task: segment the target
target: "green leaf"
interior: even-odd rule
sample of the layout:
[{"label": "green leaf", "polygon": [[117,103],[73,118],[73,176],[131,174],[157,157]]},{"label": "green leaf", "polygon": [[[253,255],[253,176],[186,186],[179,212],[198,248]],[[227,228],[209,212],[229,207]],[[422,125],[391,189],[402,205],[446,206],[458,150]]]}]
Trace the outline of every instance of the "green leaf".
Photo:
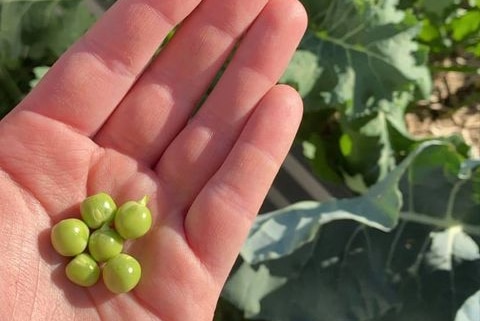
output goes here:
[{"label": "green leaf", "polygon": [[[382,103],[394,103],[396,92],[411,91],[412,82],[425,96],[430,92],[431,82],[427,68],[416,59],[416,52],[421,50],[413,40],[420,27],[413,17],[395,9],[396,1],[384,1],[322,0],[313,5],[310,1],[310,13],[313,17],[313,26],[304,39],[299,50],[281,81],[292,84],[301,84],[307,82],[300,77],[308,72],[317,75],[313,86],[310,79],[301,89],[307,111],[323,108],[336,108],[342,110],[346,115],[354,117],[363,116],[377,110]],[[309,57],[308,62],[301,66],[298,62],[305,56]],[[317,56],[317,61],[313,62],[313,56]]]},{"label": "green leaf", "polygon": [[27,48],[28,55],[35,57],[41,57],[47,54],[52,54],[59,57],[71,44],[83,34],[94,21],[94,17],[87,8],[84,0],[50,0],[48,1],[34,1],[34,5],[27,11],[23,17],[22,32],[22,38]]},{"label": "green leaf", "polygon": [[[307,130],[304,122],[302,132],[317,151],[311,159],[314,170],[321,178],[334,181],[342,180],[354,191],[363,193],[367,187],[384,178],[387,174],[418,142],[410,137],[406,129],[404,115],[406,108],[419,92],[422,97],[429,95],[431,84],[430,76],[426,66],[427,60],[426,48],[418,45],[414,40],[420,28],[419,24],[408,12],[396,9],[396,1],[342,0],[338,1],[325,0],[321,1],[304,1],[310,16],[310,28],[281,80],[296,87],[303,98],[308,124],[314,124],[315,119],[318,127],[310,126]],[[327,110],[337,111],[335,118],[328,121],[340,121],[341,130],[323,130],[325,120],[308,116]],[[311,140],[314,136],[321,139]]]},{"label": "green leaf", "polygon": [[470,179],[474,177],[477,170],[480,166],[480,159],[466,159],[461,165],[460,171],[459,173],[459,177],[463,179]]},{"label": "green leaf", "polygon": [[295,54],[290,63],[290,67],[284,73],[282,82],[287,83],[293,87],[303,96],[308,94],[312,90],[316,80],[321,72],[320,67],[318,64],[317,56],[310,52],[311,51],[298,50]]},{"label": "green leaf", "polygon": [[331,221],[340,220],[352,220],[384,231],[388,231],[395,227],[399,218],[399,213],[402,206],[402,200],[398,184],[404,173],[412,162],[423,150],[435,145],[437,143],[427,143],[411,154],[382,181],[371,188],[363,195],[355,198],[331,201],[324,203],[309,201],[297,203],[283,209],[260,216],[252,227],[249,238],[241,252],[242,257],[248,262],[254,264],[268,260],[274,259],[290,254],[307,243],[312,242],[321,226]]},{"label": "green leaf", "polygon": [[329,144],[328,140],[322,139],[318,134],[312,134],[309,139],[303,142],[302,143],[304,151],[304,156],[309,160],[314,172],[317,176],[330,182],[337,183],[341,183],[342,180],[339,174],[333,169],[333,165],[336,160],[334,156],[337,155],[337,151],[336,146],[332,146],[332,144]]},{"label": "green leaf", "polygon": [[[472,46],[471,46],[467,48],[467,51],[473,54],[477,57],[480,57],[480,43],[477,44]],[[476,68],[475,68],[475,69],[479,70]]]},{"label": "green leaf", "polygon": [[[407,131],[404,116],[405,109],[410,98],[409,94],[405,93],[396,97],[395,104],[382,104],[377,112],[366,116],[353,119],[346,117],[340,117],[342,134],[336,139],[329,137],[314,139],[310,137],[310,143],[321,150],[339,150],[337,159],[333,158],[331,153],[327,154],[331,158],[321,161],[322,154],[315,154],[312,163],[316,172],[324,179],[328,179],[324,165],[328,164],[336,170],[337,174],[342,176],[346,184],[353,190],[359,193],[365,192],[365,188],[384,178],[396,165],[398,160],[404,158],[415,145],[419,144],[420,140],[413,139]],[[329,146],[335,144],[339,146]]]},{"label": "green leaf", "polygon": [[476,293],[468,298],[462,306],[457,313],[454,321],[477,321],[480,315],[480,290]]},{"label": "green leaf", "polygon": [[424,0],[424,1],[420,3],[422,4],[422,8],[425,12],[432,13],[438,16],[439,17],[443,17],[445,10],[455,5],[458,5],[460,1],[458,0]]},{"label": "green leaf", "polygon": [[[480,161],[464,161],[453,145],[447,142],[424,143],[382,181],[373,186],[366,194],[352,199],[336,200],[326,203],[304,202],[258,217],[241,253],[242,259],[232,274],[224,289],[223,296],[244,311],[245,317],[279,321],[316,320],[367,321],[371,320],[388,321],[451,321],[460,304],[480,288],[480,260],[477,255],[480,236],[480,203],[477,198],[480,192]],[[468,218],[466,210],[476,214],[477,221]],[[427,187],[423,193],[420,185]]]},{"label": "green leaf", "polygon": [[442,35],[441,34],[439,29],[438,26],[434,25],[431,20],[425,18],[422,22],[422,29],[419,35],[419,39],[427,43],[435,41],[440,39]]},{"label": "green leaf", "polygon": [[19,59],[27,56],[40,57],[46,54],[46,49],[51,54],[59,55],[93,23],[94,19],[93,15],[87,10],[83,0],[19,0],[17,1],[4,1],[0,3],[0,33],[1,61]]},{"label": "green leaf", "polygon": [[94,16],[88,11],[84,0],[9,0],[0,2],[0,68],[3,74],[10,74],[9,80],[0,79],[0,104],[2,108],[0,112],[0,117],[4,115],[26,95],[31,88],[30,82],[35,78],[32,69],[37,66],[51,65],[75,40],[81,36],[94,21]]},{"label": "green leaf", "polygon": [[48,71],[51,68],[47,66],[38,66],[33,69],[33,73],[34,73],[35,77],[34,79],[30,81],[30,84],[31,88],[35,87],[38,83]]},{"label": "green leaf", "polygon": [[464,160],[464,156],[457,151],[453,145],[447,143],[430,148],[429,153],[423,153],[418,156],[409,170],[407,175],[401,180],[401,188],[404,192],[404,212],[419,213],[434,218],[445,220],[450,225],[457,225],[461,223],[466,223],[476,225],[480,224],[480,218],[478,214],[480,210],[480,168],[477,162]]},{"label": "green leaf", "polygon": [[26,2],[18,1],[3,1],[0,5],[0,61],[4,64],[10,64],[22,56],[23,46],[21,39],[22,27],[22,18],[30,9],[33,4],[33,1]]},{"label": "green leaf", "polygon": [[466,13],[455,19],[450,23],[453,33],[453,39],[457,41],[462,41],[468,36],[479,31],[480,27],[480,10],[472,10],[464,12]]},{"label": "green leaf", "polygon": [[395,302],[391,292],[386,286],[381,274],[374,272],[382,270],[381,266],[369,262],[369,252],[365,246],[369,238],[364,231],[344,219],[324,226],[315,241],[301,248],[291,255],[257,265],[243,263],[232,275],[224,289],[223,297],[242,309],[247,318],[281,321],[306,320],[353,320],[357,321],[370,320],[378,313],[383,314],[390,309]]},{"label": "green leaf", "polygon": [[455,261],[467,260],[472,261],[480,259],[479,246],[469,235],[465,233],[460,225],[458,226],[453,226],[441,232],[431,232],[432,243],[429,251],[426,255],[426,262],[432,269],[441,270],[452,271],[454,262]]},{"label": "green leaf", "polygon": [[352,142],[352,138],[346,133],[340,137],[340,143],[339,141],[340,147],[340,149],[343,155],[346,156],[350,155],[352,152],[352,147],[353,143]]}]

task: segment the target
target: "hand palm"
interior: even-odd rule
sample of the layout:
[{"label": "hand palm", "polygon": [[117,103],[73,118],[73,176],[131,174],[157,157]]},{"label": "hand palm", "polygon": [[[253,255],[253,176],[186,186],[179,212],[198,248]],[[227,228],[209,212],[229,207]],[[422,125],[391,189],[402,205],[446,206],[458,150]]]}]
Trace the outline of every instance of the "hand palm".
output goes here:
[{"label": "hand palm", "polygon": [[[230,1],[208,0],[201,3],[185,21],[172,42],[145,71],[144,66],[169,27],[183,18],[197,5],[198,0],[182,1],[183,6],[143,0],[123,1],[118,3],[90,32],[64,55],[42,82],[0,125],[0,251],[2,255],[0,288],[6,300],[0,308],[0,317],[22,320],[61,319],[97,320],[210,320],[220,291],[258,208],[298,126],[300,101],[295,93],[287,87],[274,85],[289,59],[304,29],[305,15],[296,2],[285,0]],[[70,283],[64,276],[64,259],[54,252],[49,242],[49,229],[57,220],[78,215],[78,205],[84,197],[100,191],[107,191],[119,202],[148,195],[155,220],[153,229],[128,249],[142,263],[143,273],[141,282],[135,290],[126,295],[111,295],[100,282],[92,288],[82,289]],[[188,121],[190,114],[241,34],[250,26],[229,67],[198,113]],[[114,35],[106,35],[112,28],[119,31]]]}]

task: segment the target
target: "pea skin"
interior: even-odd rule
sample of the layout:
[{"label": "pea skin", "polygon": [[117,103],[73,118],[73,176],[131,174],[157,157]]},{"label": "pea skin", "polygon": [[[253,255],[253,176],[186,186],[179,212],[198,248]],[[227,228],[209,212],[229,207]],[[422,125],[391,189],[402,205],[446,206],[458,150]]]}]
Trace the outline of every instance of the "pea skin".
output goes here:
[{"label": "pea skin", "polygon": [[115,215],[114,223],[116,231],[125,239],[136,239],[146,234],[152,226],[152,218],[151,213],[147,206],[148,199],[146,195],[141,201],[130,201],[125,203],[120,207]]},{"label": "pea skin", "polygon": [[102,276],[105,286],[112,292],[117,294],[129,292],[136,287],[140,280],[142,275],[140,263],[132,256],[122,252],[125,240],[130,239],[136,239],[144,235],[150,230],[152,223],[151,212],[147,206],[148,196],[143,197],[140,201],[127,201],[118,208],[111,196],[103,192],[85,198],[80,205],[80,215],[83,220],[75,218],[64,219],[53,226],[51,230],[51,244],[60,255],[73,257],[65,267],[65,274],[72,283],[82,287],[89,287],[95,285]]}]

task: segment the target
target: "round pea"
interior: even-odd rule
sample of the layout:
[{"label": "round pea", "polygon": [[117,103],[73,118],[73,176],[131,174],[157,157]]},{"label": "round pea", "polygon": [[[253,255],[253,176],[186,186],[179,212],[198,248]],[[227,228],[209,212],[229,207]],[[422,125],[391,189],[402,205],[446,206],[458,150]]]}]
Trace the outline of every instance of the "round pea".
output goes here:
[{"label": "round pea", "polygon": [[152,223],[152,217],[150,211],[146,205],[147,201],[146,195],[141,201],[129,201],[120,206],[115,214],[114,223],[116,231],[125,239],[133,239],[138,238],[146,234],[151,227]]},{"label": "round pea", "polygon": [[102,192],[88,197],[81,203],[80,208],[81,215],[86,224],[91,228],[94,229],[98,228],[102,225],[112,220],[116,211],[117,207],[113,199],[107,194]]},{"label": "round pea", "polygon": [[88,245],[88,248],[91,255],[97,262],[104,262],[122,252],[123,246],[124,241],[117,232],[113,230],[108,228],[109,229],[100,229],[93,232],[90,237]]},{"label": "round pea", "polygon": [[74,283],[81,286],[86,287],[93,286],[98,280],[100,276],[100,268],[93,258],[89,254],[83,253],[78,255],[68,263],[65,269],[66,274],[68,279]]},{"label": "round pea", "polygon": [[107,261],[103,269],[103,279],[106,286],[112,293],[123,293],[128,292],[136,286],[140,280],[141,276],[141,266],[137,260],[128,254],[121,253]]},{"label": "round pea", "polygon": [[61,221],[54,225],[51,230],[51,242],[55,250],[60,254],[64,256],[74,256],[83,252],[87,246],[90,232],[86,224],[81,220],[73,218],[69,218]]}]

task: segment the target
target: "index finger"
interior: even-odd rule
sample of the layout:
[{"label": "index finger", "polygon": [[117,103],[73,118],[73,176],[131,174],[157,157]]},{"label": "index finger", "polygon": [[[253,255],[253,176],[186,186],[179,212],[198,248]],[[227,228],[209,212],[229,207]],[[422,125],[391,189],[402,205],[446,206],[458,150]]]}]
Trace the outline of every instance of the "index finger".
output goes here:
[{"label": "index finger", "polygon": [[86,135],[91,136],[100,128],[141,73],[169,31],[192,11],[201,0],[119,0],[98,22],[58,60],[39,84],[20,104],[12,114],[22,111],[31,111],[61,122]]}]

